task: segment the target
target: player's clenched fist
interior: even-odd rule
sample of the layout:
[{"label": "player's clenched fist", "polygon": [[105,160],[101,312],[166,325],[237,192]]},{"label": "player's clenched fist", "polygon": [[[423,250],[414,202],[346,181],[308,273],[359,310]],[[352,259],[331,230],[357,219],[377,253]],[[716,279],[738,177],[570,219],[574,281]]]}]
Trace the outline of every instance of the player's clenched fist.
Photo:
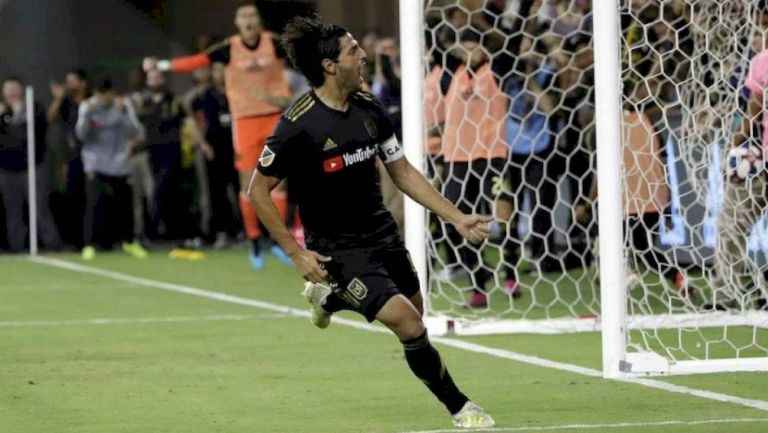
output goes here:
[{"label": "player's clenched fist", "polygon": [[300,275],[305,279],[313,283],[319,283],[324,281],[328,275],[322,263],[331,261],[331,258],[310,250],[302,250],[292,256],[293,263]]},{"label": "player's clenched fist", "polygon": [[474,244],[478,244],[487,239],[490,234],[490,229],[488,225],[493,219],[494,217],[477,215],[470,215],[464,214],[459,220],[454,223],[456,230],[465,238]]}]

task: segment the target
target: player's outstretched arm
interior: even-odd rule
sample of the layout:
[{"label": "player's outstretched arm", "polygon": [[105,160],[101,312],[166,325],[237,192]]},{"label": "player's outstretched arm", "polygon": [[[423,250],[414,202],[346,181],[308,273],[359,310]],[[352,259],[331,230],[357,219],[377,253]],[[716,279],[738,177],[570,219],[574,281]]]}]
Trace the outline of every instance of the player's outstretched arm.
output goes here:
[{"label": "player's outstretched arm", "polygon": [[271,199],[270,193],[280,182],[279,178],[264,175],[256,170],[248,188],[248,196],[257,214],[275,242],[291,257],[297,270],[303,278],[314,283],[324,282],[328,274],[321,263],[330,261],[331,257],[325,257],[314,251],[304,249],[297,243],[282,220],[277,209]]},{"label": "player's outstretched arm", "polygon": [[193,55],[181,57],[173,59],[158,59],[154,57],[147,57],[143,59],[142,66],[145,72],[156,69],[163,71],[169,71],[179,73],[183,73],[190,72],[203,67],[211,65],[212,62],[206,54],[201,53]]},{"label": "player's outstretched arm", "polygon": [[476,244],[481,242],[489,237],[490,231],[488,224],[494,218],[486,216],[464,214],[450,202],[437,192],[424,176],[409,163],[404,156],[385,165],[395,184],[401,191],[420,204],[433,212],[454,226],[463,237]]},{"label": "player's outstretched arm", "polygon": [[178,57],[173,59],[158,59],[154,57],[148,57],[144,58],[142,65],[145,72],[156,69],[163,71],[170,71],[178,73],[190,72],[217,62],[225,64],[229,64],[229,41],[226,40],[222,42],[214,45],[203,52],[194,55]]}]

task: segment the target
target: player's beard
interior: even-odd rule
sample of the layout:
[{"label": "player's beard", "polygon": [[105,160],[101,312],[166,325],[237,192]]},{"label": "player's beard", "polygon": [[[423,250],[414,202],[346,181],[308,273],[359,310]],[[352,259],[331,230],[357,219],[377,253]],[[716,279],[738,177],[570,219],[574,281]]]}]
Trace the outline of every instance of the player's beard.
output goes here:
[{"label": "player's beard", "polygon": [[345,68],[339,68],[339,78],[342,85],[347,91],[353,92],[362,89],[362,66],[347,69]]}]

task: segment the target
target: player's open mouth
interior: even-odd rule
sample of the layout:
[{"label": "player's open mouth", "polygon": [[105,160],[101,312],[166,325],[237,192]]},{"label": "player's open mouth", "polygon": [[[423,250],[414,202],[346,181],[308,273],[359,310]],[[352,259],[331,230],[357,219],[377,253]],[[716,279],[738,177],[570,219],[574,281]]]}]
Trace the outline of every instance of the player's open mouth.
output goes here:
[{"label": "player's open mouth", "polygon": [[364,78],[363,73],[365,66],[367,62],[364,60],[363,59],[360,63],[358,71],[358,75],[361,82],[364,82]]}]

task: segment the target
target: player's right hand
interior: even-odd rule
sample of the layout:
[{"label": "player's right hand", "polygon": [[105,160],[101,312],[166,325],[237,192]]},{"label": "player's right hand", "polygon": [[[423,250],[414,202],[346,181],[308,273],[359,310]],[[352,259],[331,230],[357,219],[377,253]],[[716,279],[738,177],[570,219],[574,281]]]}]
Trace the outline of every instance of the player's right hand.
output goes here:
[{"label": "player's right hand", "polygon": [[313,283],[321,283],[327,278],[328,274],[322,263],[331,261],[331,257],[324,256],[312,250],[301,250],[301,251],[293,255],[292,258],[294,265],[299,273],[304,279]]},{"label": "player's right hand", "polygon": [[148,72],[152,70],[157,69],[157,61],[158,61],[156,57],[145,57],[143,60],[142,65],[144,72]]}]

